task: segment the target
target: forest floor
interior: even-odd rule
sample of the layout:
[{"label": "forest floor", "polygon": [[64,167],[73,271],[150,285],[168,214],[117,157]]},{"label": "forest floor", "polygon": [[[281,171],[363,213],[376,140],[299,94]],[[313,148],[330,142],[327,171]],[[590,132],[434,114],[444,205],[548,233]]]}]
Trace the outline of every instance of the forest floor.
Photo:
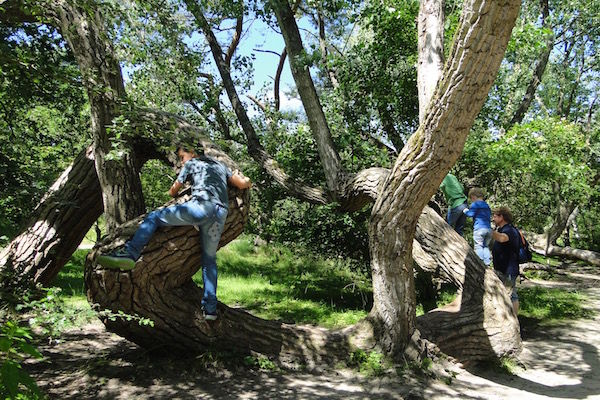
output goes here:
[{"label": "forest floor", "polygon": [[30,361],[25,366],[44,393],[58,399],[333,399],[600,399],[600,274],[597,269],[579,267],[568,271],[560,281],[523,281],[521,285],[539,285],[577,290],[587,296],[586,307],[595,310],[594,319],[584,319],[549,325],[536,325],[521,319],[523,350],[519,357],[519,365],[511,374],[502,368],[484,367],[464,369],[459,364],[452,368],[455,377],[451,380],[416,374],[401,376],[394,372],[378,377],[367,377],[353,370],[327,370],[316,373],[253,370],[247,367],[228,367],[217,360],[204,358],[180,359],[150,355],[144,350],[116,335],[106,332],[100,321],[66,333],[58,343],[39,345],[46,361]]}]

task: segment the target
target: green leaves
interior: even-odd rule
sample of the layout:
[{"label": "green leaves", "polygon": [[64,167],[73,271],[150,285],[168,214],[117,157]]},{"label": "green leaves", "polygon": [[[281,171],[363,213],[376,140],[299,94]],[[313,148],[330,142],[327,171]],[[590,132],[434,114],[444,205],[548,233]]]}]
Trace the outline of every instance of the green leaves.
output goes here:
[{"label": "green leaves", "polygon": [[539,118],[525,124],[517,125],[507,132],[491,133],[487,131],[477,130],[468,139],[463,156],[459,164],[462,171],[469,171],[468,175],[477,179],[477,184],[486,188],[489,193],[493,194],[490,200],[493,205],[509,205],[515,213],[518,223],[526,226],[530,229],[541,232],[557,213],[560,203],[569,204],[586,204],[593,192],[593,171],[590,167],[592,153],[586,143],[586,136],[579,126],[556,118]]},{"label": "green leaves", "polygon": [[32,398],[37,398],[41,397],[38,387],[28,374],[21,368],[21,363],[28,355],[39,359],[43,358],[42,354],[33,346],[29,343],[32,339],[29,329],[19,327],[14,321],[8,320],[4,324],[0,330],[0,396],[3,398],[16,398],[21,395],[28,395]]}]

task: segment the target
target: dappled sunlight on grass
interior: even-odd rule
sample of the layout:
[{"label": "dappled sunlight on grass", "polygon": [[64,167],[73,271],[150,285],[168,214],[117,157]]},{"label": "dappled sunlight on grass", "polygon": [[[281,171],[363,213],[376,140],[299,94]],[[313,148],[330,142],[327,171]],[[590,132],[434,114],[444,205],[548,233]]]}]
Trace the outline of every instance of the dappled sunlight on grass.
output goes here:
[{"label": "dappled sunlight on grass", "polygon": [[[219,278],[218,294],[219,300],[231,306],[241,307],[262,318],[280,320],[284,322],[316,324],[330,328],[343,327],[354,323],[367,315],[367,306],[371,305],[370,283],[345,265],[340,262],[318,258],[307,254],[300,255],[278,245],[255,247],[248,238],[241,237],[218,252]],[[196,282],[203,283],[200,272],[193,277]]]},{"label": "dappled sunlight on grass", "polygon": [[579,292],[553,288],[547,288],[537,286],[533,287],[521,288],[518,290],[520,305],[519,315],[528,318],[539,320],[546,322],[551,322],[569,319],[587,318],[591,318],[595,315],[592,310],[585,308],[587,297]]},{"label": "dappled sunlight on grass", "polygon": [[56,286],[61,288],[63,295],[81,297],[85,298],[85,292],[83,275],[85,259],[89,251],[90,250],[76,250],[69,261],[65,265],[51,283],[52,286]]}]

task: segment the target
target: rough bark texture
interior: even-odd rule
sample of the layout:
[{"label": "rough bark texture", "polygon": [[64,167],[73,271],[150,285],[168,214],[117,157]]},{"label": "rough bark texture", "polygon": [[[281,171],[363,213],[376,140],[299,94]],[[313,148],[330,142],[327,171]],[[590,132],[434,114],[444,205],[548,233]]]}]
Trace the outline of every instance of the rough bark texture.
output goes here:
[{"label": "rough bark texture", "polygon": [[118,157],[108,156],[112,149],[111,135],[106,129],[112,125],[114,118],[118,116],[125,98],[125,91],[121,71],[105,29],[104,21],[98,9],[89,4],[82,5],[66,0],[57,0],[51,2],[47,12],[67,42],[77,61],[89,99],[91,114],[91,130],[95,154],[94,158],[102,192],[107,226],[112,229],[118,225],[143,213],[145,208],[139,175],[139,164],[129,142],[125,141]]},{"label": "rough bark texture", "polygon": [[504,286],[493,271],[485,266],[463,238],[459,235],[431,208],[425,207],[417,226],[413,248],[414,259],[421,268],[456,286],[461,294],[453,303],[444,308],[433,310],[417,319],[417,327],[421,332],[421,336],[435,343],[443,351],[464,362],[488,359],[515,354],[520,351],[521,345],[519,323],[513,312],[509,296]]},{"label": "rough bark texture", "polygon": [[[31,283],[49,284],[68,260],[92,225],[103,212],[101,190],[95,168],[92,149],[88,148],[77,156],[75,160],[61,175],[34,209],[28,222],[23,229],[0,254],[0,272],[11,272],[4,276],[2,284]],[[179,136],[183,131],[201,135],[197,128],[181,118],[171,114],[153,110],[138,109],[128,115],[133,131],[146,132],[151,138],[168,133],[172,136]],[[159,159],[168,162],[168,155],[159,151],[160,143],[154,143],[142,137],[134,137],[135,158],[141,164],[150,159]]]},{"label": "rough bark texture", "polygon": [[[92,225],[102,213],[103,209],[99,182],[94,167],[93,150],[89,148],[77,155],[74,161],[60,176],[33,211],[27,226],[0,254],[0,271],[8,273],[5,278],[13,281],[12,283],[22,282],[49,283],[69,259]],[[10,283],[2,281],[3,286]]]},{"label": "rough bark texture", "polygon": [[518,0],[496,1],[485,1],[473,0],[464,3],[462,16],[453,47],[442,79],[439,83],[425,117],[418,130],[411,137],[399,156],[383,186],[381,193],[373,208],[369,226],[371,266],[373,272],[374,306],[370,316],[381,323],[380,345],[389,354],[395,355],[402,351],[415,330],[414,319],[415,307],[412,265],[412,244],[417,221],[423,208],[438,188],[444,176],[460,155],[470,128],[486,97],[496,75],[521,4]]},{"label": "rough bark texture", "polygon": [[[321,363],[338,361],[348,354],[350,343],[349,330],[342,332],[330,332],[321,328],[299,327],[280,322],[262,320],[242,311],[218,304],[218,321],[208,322],[203,319],[200,301],[203,292],[191,279],[201,266],[201,246],[197,231],[192,227],[179,227],[159,229],[145,248],[134,269],[126,272],[104,269],[94,263],[97,254],[121,244],[134,232],[141,218],[121,226],[87,257],[85,278],[88,298],[97,310],[109,309],[137,315],[154,321],[154,327],[141,326],[137,322],[120,319],[115,321],[103,320],[108,329],[147,348],[166,347],[191,352],[214,350],[234,351],[243,354],[253,352],[266,354],[283,363],[301,363],[310,366]],[[229,188],[230,208],[220,246],[227,244],[241,233],[248,215],[249,190],[241,191]],[[217,149],[211,148],[207,153],[234,168],[233,162]]]}]

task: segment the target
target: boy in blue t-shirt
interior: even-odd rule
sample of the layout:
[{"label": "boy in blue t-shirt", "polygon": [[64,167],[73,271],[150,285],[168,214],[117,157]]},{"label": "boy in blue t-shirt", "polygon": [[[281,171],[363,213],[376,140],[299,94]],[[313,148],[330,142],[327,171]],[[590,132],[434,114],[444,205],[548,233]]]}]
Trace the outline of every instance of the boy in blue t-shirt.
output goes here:
[{"label": "boy in blue t-shirt", "polygon": [[251,187],[250,179],[229,168],[215,159],[196,154],[194,150],[180,145],[177,149],[177,154],[182,164],[181,172],[169,190],[171,196],[176,197],[186,181],[191,183],[192,198],[186,202],[159,209],[148,214],[133,236],[122,249],[98,256],[96,261],[104,267],[125,270],[133,269],[143,250],[157,228],[163,226],[194,226],[199,230],[202,243],[202,263],[204,290],[202,301],[205,320],[217,320],[216,306],[217,275],[216,252],[228,212],[228,200],[227,185],[229,184],[240,189],[246,189]]},{"label": "boy in blue t-shirt", "polygon": [[474,249],[476,253],[486,266],[489,266],[491,262],[491,256],[489,247],[492,237],[491,222],[490,224],[491,214],[491,210],[488,204],[483,199],[484,195],[482,190],[478,187],[470,188],[468,195],[471,202],[471,206],[463,211],[466,216],[473,218],[473,233]]}]

